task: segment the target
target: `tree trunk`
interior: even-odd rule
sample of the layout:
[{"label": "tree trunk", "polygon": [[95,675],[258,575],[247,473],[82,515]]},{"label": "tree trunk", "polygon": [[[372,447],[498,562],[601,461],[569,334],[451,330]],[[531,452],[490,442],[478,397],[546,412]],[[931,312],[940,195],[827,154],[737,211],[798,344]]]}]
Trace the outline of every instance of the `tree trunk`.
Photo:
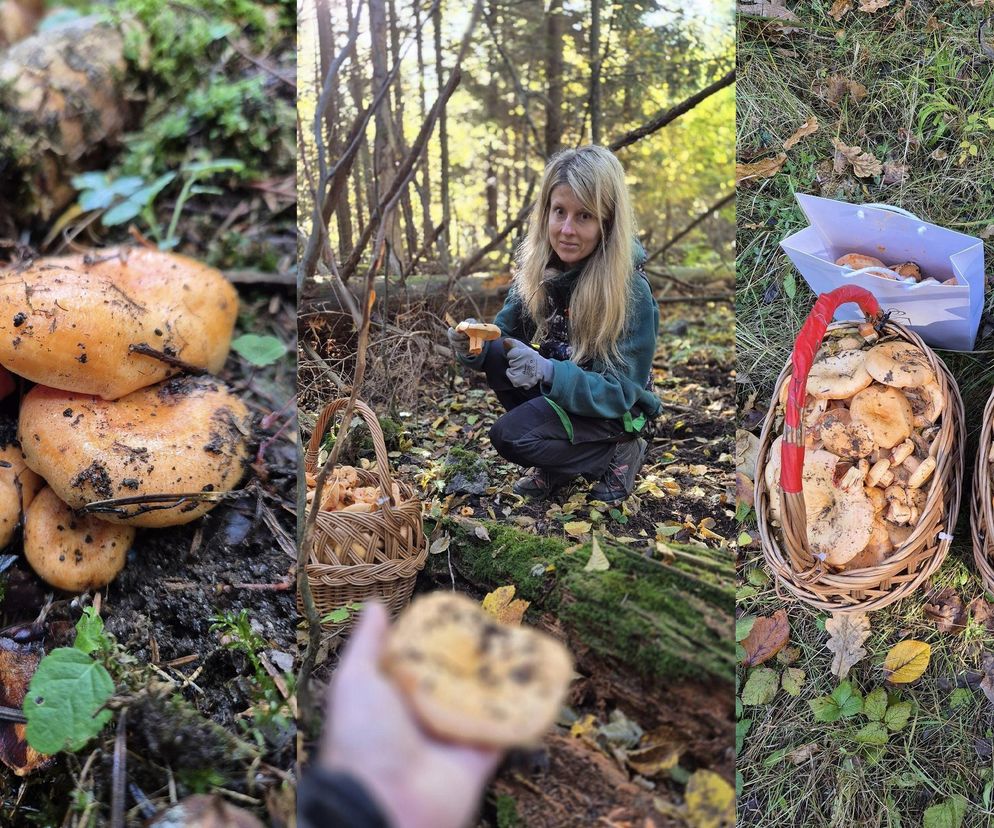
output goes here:
[{"label": "tree trunk", "polygon": [[599,145],[601,138],[601,64],[600,39],[600,0],[591,0],[591,20],[590,53],[591,72],[590,87],[590,110],[591,142]]},{"label": "tree trunk", "polygon": [[[423,237],[427,239],[433,235],[434,229],[432,225],[431,208],[430,152],[427,143],[421,159],[422,180],[419,190],[421,201]],[[425,121],[427,114],[425,76],[426,68],[424,61],[420,5],[414,3],[415,18],[416,48],[418,72],[419,112],[421,123]]]},{"label": "tree trunk", "polygon": [[[405,188],[402,194],[400,206],[403,219],[403,227],[407,248],[406,261],[410,261],[418,249],[417,236],[409,188]],[[404,132],[404,95],[402,78],[398,77],[395,87],[394,130],[399,158],[406,155],[407,147]],[[396,0],[389,0],[391,54],[393,63],[400,61],[400,24],[396,9]]]},{"label": "tree trunk", "polygon": [[565,27],[565,21],[563,9],[563,0],[551,0],[546,20],[546,88],[547,100],[545,134],[546,156],[550,157],[561,148],[563,131],[562,114],[563,92],[563,42]]},{"label": "tree trunk", "polygon": [[[442,208],[442,222],[443,228],[439,241],[439,252],[443,267],[448,268],[452,262],[449,247],[451,224],[450,220],[448,140],[446,111],[443,107],[439,119],[440,173],[440,193]],[[442,61],[441,14],[439,7],[433,15],[433,26],[436,67],[436,82],[440,93],[445,83]]]}]

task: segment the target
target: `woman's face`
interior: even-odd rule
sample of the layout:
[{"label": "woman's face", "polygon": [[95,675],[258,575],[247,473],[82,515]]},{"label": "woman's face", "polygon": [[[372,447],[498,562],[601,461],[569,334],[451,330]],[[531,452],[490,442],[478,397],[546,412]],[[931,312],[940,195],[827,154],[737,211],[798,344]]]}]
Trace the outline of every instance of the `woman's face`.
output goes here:
[{"label": "woman's face", "polygon": [[585,209],[568,185],[562,184],[552,189],[548,228],[550,244],[563,263],[572,264],[581,261],[591,254],[600,241],[601,235],[597,218]]}]

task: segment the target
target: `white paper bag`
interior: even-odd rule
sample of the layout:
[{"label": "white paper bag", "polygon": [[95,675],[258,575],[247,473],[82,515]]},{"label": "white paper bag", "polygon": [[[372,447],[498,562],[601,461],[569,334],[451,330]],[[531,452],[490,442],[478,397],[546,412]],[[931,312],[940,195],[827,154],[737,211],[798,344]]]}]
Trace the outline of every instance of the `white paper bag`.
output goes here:
[{"label": "white paper bag", "polygon": [[[873,293],[884,311],[891,311],[893,320],[914,330],[928,345],[949,350],[972,351],[984,303],[985,278],[983,245],[979,239],[919,220],[908,213],[880,205],[857,205],[809,195],[794,194],[810,225],[779,243],[814,292],[819,295],[845,284],[857,284]],[[910,261],[918,263],[924,274],[941,282],[955,276],[959,285],[905,283],[833,264],[839,257],[853,252],[874,256],[889,265]],[[862,320],[861,311],[853,304],[846,304],[834,316],[840,320]]]}]

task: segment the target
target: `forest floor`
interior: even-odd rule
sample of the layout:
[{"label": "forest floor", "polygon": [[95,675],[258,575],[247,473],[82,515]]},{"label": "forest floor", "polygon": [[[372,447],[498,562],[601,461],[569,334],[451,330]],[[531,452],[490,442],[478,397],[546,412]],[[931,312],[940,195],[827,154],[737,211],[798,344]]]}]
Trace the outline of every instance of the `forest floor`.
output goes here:
[{"label": "forest floor", "polygon": [[[481,826],[681,825],[686,817],[685,787],[695,770],[713,770],[729,783],[733,776],[730,631],[732,542],[735,530],[732,487],[733,351],[734,322],[729,304],[664,304],[654,376],[664,407],[636,492],[616,509],[588,499],[585,486],[575,486],[544,502],[514,496],[509,487],[521,470],[499,457],[486,436],[502,410],[479,372],[458,373],[448,361],[420,350],[423,368],[399,400],[377,369],[381,349],[374,347],[368,400],[381,415],[393,470],[423,497],[431,554],[415,590],[455,589],[479,598],[510,582],[531,605],[525,620],[566,641],[577,658],[579,675],[559,723],[536,750],[512,752],[488,794]],[[334,314],[305,314],[299,337],[314,353],[347,354],[349,334]],[[304,388],[300,419],[313,422],[319,405],[317,382]],[[585,572],[594,535],[610,563],[611,572]],[[357,448],[345,462],[368,464],[371,454],[357,437]],[[677,653],[663,621],[680,617]],[[333,653],[316,673],[325,680],[336,662]],[[427,335],[446,341],[439,327]],[[349,366],[335,363],[346,376]]]},{"label": "forest floor", "polygon": [[[741,19],[738,42],[738,160],[749,163],[786,157],[740,188],[737,201],[738,250],[736,317],[740,426],[757,434],[778,376],[814,298],[777,243],[807,224],[794,198],[795,191],[853,203],[882,202],[901,207],[935,224],[983,238],[990,272],[994,173],[994,78],[989,57],[978,43],[978,28],[990,9],[982,4],[895,4],[874,13],[836,2],[831,17],[828,4],[793,3],[794,20]],[[844,682],[832,673],[825,615],[784,597],[770,577],[758,544],[754,512],[742,513],[753,544],[740,547],[737,608],[743,634],[754,619],[786,612],[790,640],[775,660],[739,670],[738,728],[739,824],[750,826],[799,825],[988,825],[994,817],[991,743],[994,708],[981,690],[986,660],[994,650],[994,632],[986,620],[991,605],[973,565],[968,506],[975,457],[988,455],[977,443],[984,407],[994,380],[990,297],[974,353],[939,352],[958,383],[966,409],[967,444],[962,505],[951,550],[941,569],[911,597],[869,615],[865,653]],[[931,645],[931,661],[924,676],[908,686],[886,685],[882,664],[888,649],[905,638]],[[890,692],[890,705],[911,704],[907,724],[880,734],[868,696],[881,687]],[[840,721],[816,721],[815,709],[828,694],[853,691],[858,698]],[[858,178],[832,140],[859,147],[883,167],[879,173]],[[812,117],[819,127],[785,150],[784,142]]]}]

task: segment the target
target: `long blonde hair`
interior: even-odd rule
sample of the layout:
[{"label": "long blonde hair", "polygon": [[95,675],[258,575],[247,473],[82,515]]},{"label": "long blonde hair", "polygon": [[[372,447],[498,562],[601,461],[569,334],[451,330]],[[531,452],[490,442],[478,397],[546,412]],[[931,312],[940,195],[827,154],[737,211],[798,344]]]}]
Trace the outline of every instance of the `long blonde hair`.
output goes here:
[{"label": "long blonde hair", "polygon": [[546,315],[547,290],[543,281],[552,251],[548,230],[552,191],[559,185],[567,185],[586,210],[596,217],[600,228],[600,240],[588,259],[572,293],[569,308],[571,359],[578,364],[596,358],[609,366],[617,364],[619,357],[617,343],[625,328],[630,300],[630,279],[633,268],[633,240],[637,228],[621,164],[609,150],[595,144],[562,151],[551,158],[544,173],[539,196],[531,213],[527,235],[519,248],[514,283],[524,307],[538,327],[540,339]]}]

